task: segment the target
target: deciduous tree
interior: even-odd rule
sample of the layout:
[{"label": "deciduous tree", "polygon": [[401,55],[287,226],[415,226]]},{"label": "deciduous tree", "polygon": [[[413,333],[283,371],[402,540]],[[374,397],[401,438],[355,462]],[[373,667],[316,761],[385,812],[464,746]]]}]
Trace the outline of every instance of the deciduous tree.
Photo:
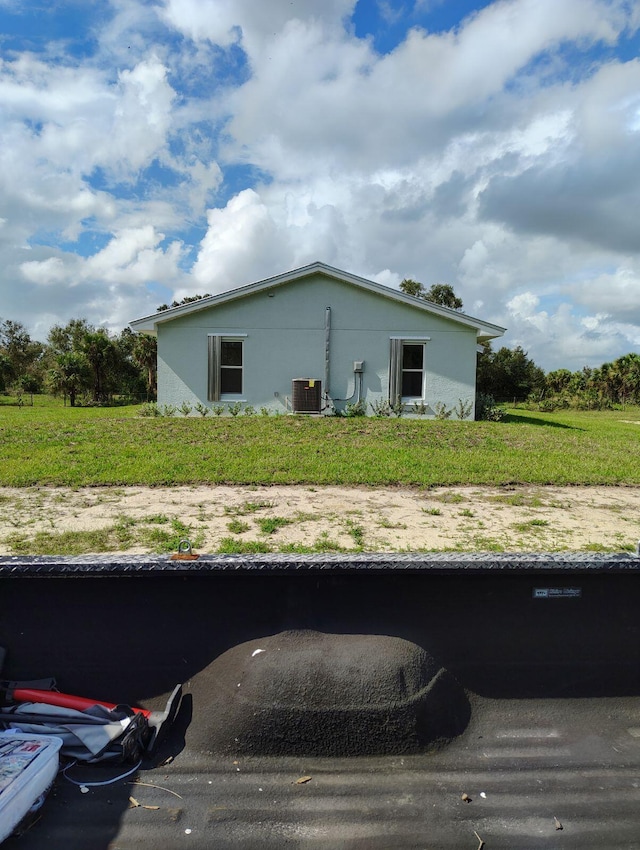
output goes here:
[{"label": "deciduous tree", "polygon": [[427,291],[422,283],[406,277],[400,284],[400,290],[409,295],[420,298],[445,307],[456,310],[462,309],[463,305],[462,299],[457,296],[453,288],[450,284],[445,284],[441,283],[432,285]]},{"label": "deciduous tree", "polygon": [[496,353],[492,349],[488,342],[478,359],[477,392],[493,397],[497,401],[525,401],[532,392],[541,392],[544,388],[545,373],[528,356],[521,346],[516,346],[513,350],[503,346]]}]

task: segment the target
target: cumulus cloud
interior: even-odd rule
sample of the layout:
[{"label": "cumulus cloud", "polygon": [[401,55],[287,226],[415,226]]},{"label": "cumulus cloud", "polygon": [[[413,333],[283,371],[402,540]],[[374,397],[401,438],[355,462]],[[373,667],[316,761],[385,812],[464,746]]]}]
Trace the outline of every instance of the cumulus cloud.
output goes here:
[{"label": "cumulus cloud", "polygon": [[204,40],[223,46],[242,40],[250,49],[256,49],[260,43],[266,43],[294,18],[300,20],[320,20],[333,29],[340,29],[343,18],[353,10],[356,0],[326,0],[321,5],[314,0],[296,0],[295,4],[288,0],[272,0],[268,3],[257,4],[250,0],[164,0],[161,6],[161,15],[168,24],[195,41]]},{"label": "cumulus cloud", "polygon": [[108,167],[121,174],[123,165],[130,170],[136,170],[143,166],[165,146],[171,121],[171,109],[175,94],[167,80],[167,70],[156,56],[146,61],[140,62],[134,69],[121,71],[118,82],[118,101],[113,113],[111,133],[101,147],[101,154]]},{"label": "cumulus cloud", "polygon": [[[123,326],[134,316],[153,309],[149,287],[165,287],[168,293],[183,279],[184,250],[178,238],[163,246],[159,228],[175,228],[192,209],[201,215],[210,192],[216,190],[222,178],[216,161],[202,162],[189,150],[183,160],[169,150],[174,118],[175,92],[170,84],[166,67],[154,54],[117,73],[87,65],[74,68],[28,53],[0,63],[0,96],[6,105],[5,119],[0,130],[0,214],[6,223],[0,232],[0,251],[7,282],[2,314],[38,327],[43,320],[30,316],[34,307],[61,321],[82,313],[92,320]],[[171,190],[147,180],[142,193],[138,188],[122,193],[118,185],[137,186],[141,173],[155,162],[166,163],[178,176]],[[107,246],[98,250],[73,244],[90,232],[103,236]],[[124,300],[120,296],[123,287],[128,293]],[[21,285],[9,285],[14,278]]]},{"label": "cumulus cloud", "polygon": [[21,264],[21,270],[23,275],[26,280],[41,286],[51,286],[65,281],[67,277],[67,270],[63,261],[60,257],[50,257],[45,260],[39,261],[26,261]]},{"label": "cumulus cloud", "polygon": [[233,115],[230,127],[233,137],[260,165],[286,177],[295,169],[300,176],[312,170],[314,160],[336,167],[376,169],[383,163],[403,166],[432,149],[440,156],[459,136],[491,130],[515,130],[524,111],[520,91],[512,92],[520,74],[528,81],[535,72],[528,66],[545,51],[558,50],[565,41],[579,39],[589,43],[611,42],[624,25],[624,19],[607,4],[569,0],[558,10],[552,0],[513,0],[492,4],[466,21],[459,30],[435,35],[415,28],[391,54],[377,57],[370,44],[327,30],[322,20],[294,18],[248,55],[254,72],[232,99]]},{"label": "cumulus cloud", "polygon": [[561,367],[576,371],[588,364],[598,365],[617,356],[639,340],[638,330],[617,322],[612,322],[607,314],[598,314],[587,316],[577,316],[573,305],[567,302],[558,304],[551,312],[541,308],[540,301],[534,293],[523,293],[508,302],[507,311],[510,322],[512,344],[520,345],[531,354],[536,354],[535,361],[549,371]]},{"label": "cumulus cloud", "polygon": [[640,329],[640,265],[637,261],[634,265],[622,265],[612,273],[601,273],[588,280],[582,280],[566,287],[567,293],[571,295],[573,301],[588,310],[593,311],[600,316],[605,315],[620,324],[636,324]]},{"label": "cumulus cloud", "polygon": [[[145,288],[149,281],[174,287],[184,276],[180,269],[184,246],[178,240],[163,245],[164,235],[150,225],[137,228],[126,228],[114,234],[105,247],[85,259],[68,252],[41,260],[27,260],[18,265],[22,281],[22,298],[35,298],[41,309],[63,324],[72,316],[79,316],[78,307],[89,308],[91,321],[117,331],[135,316],[151,312],[155,309],[155,296]],[[59,289],[61,282],[65,284],[64,290]]]},{"label": "cumulus cloud", "polygon": [[[211,292],[223,291],[284,270],[278,266],[282,254],[282,237],[278,239],[277,227],[267,207],[253,190],[244,190],[232,199],[223,210],[211,209],[208,213],[208,231],[201,243],[197,260],[193,268],[193,276],[199,285]],[[252,245],[252,251],[247,251],[247,244]]]}]

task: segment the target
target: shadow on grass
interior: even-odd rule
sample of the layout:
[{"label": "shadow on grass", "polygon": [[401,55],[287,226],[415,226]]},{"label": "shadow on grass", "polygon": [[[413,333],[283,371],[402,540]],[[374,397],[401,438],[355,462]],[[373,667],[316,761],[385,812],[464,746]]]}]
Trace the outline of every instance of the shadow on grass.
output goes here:
[{"label": "shadow on grass", "polygon": [[551,421],[521,414],[507,413],[503,422],[517,424],[527,424],[547,427],[581,431],[586,430],[573,425],[569,425],[564,423]]}]

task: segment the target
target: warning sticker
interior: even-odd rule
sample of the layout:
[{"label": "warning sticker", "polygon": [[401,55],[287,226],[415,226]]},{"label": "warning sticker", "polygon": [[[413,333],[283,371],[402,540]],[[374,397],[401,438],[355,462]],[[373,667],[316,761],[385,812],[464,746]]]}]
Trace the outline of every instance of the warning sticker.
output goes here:
[{"label": "warning sticker", "polygon": [[538,599],[573,598],[581,598],[582,594],[582,588],[576,587],[549,587],[545,588],[533,588],[533,598]]}]

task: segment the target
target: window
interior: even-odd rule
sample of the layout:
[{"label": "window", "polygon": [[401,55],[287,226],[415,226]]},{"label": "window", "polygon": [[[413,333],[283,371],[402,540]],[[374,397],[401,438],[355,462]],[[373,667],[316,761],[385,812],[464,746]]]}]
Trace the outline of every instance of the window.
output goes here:
[{"label": "window", "polygon": [[400,400],[419,399],[424,400],[426,391],[425,349],[428,338],[414,339],[408,339],[392,338],[390,342],[389,401],[394,405]]},{"label": "window", "polygon": [[244,378],[243,374],[244,364],[244,342],[242,338],[217,335],[209,335],[208,340],[208,401],[219,401],[222,396],[240,396],[243,392]]},{"label": "window", "polygon": [[239,340],[231,340],[221,339],[221,346],[220,371],[220,390],[221,394],[242,394],[243,386],[243,342]]},{"label": "window", "polygon": [[403,398],[423,398],[424,371],[424,344],[418,343],[403,343],[402,356],[402,369],[401,394]]}]

